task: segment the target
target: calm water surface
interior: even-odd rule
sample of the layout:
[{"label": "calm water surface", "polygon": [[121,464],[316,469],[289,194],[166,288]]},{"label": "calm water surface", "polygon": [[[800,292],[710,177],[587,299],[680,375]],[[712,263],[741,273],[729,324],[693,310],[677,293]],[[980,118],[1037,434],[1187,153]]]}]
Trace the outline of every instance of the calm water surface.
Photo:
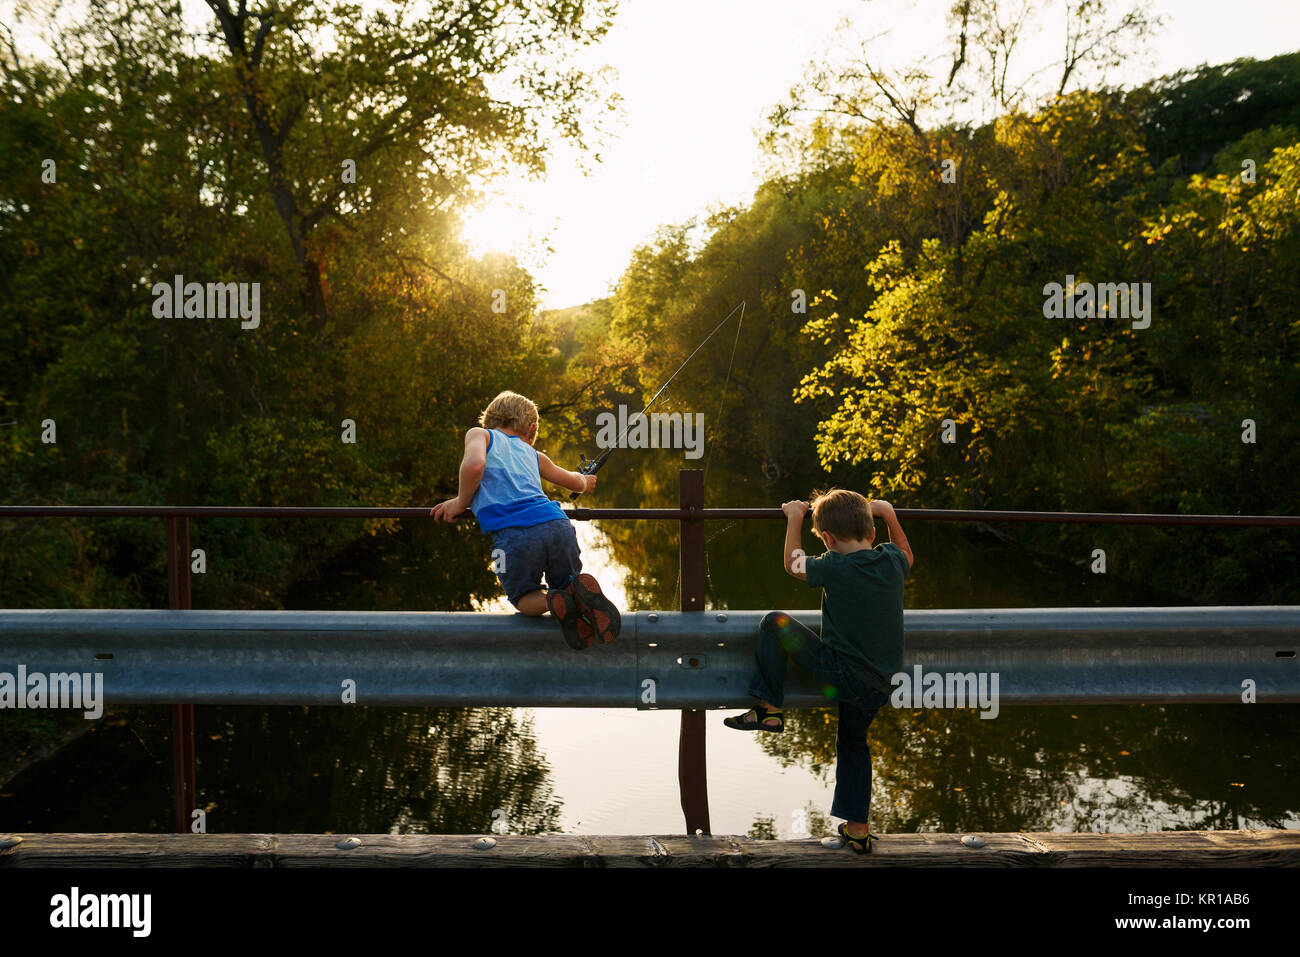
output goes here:
[{"label": "calm water surface", "polygon": [[[673,833],[683,829],[676,779],[678,713],[612,709],[417,709],[196,707],[198,793],[212,832],[352,832]],[[981,720],[975,711],[882,710],[871,729],[874,762],[873,827],[878,831],[1137,831],[1167,829],[1300,827],[1300,779],[1294,758],[1300,718],[1298,706],[1151,706],[1003,707],[997,720]],[[0,794],[0,831],[167,831],[171,825],[170,709],[122,708],[53,758],[13,779]],[[713,832],[787,837],[824,831],[833,788],[835,713],[808,709],[788,714],[785,735],[760,737],[726,730],[717,711],[708,716],[708,775]],[[905,597],[909,608],[1178,604],[1176,596],[1157,596],[1115,575],[1092,575],[1083,561],[1049,561],[954,525],[911,523],[907,528],[918,562]],[[461,529],[413,527],[360,544],[289,598],[295,608],[504,609],[487,564],[487,540],[471,525]],[[816,608],[817,593],[783,573],[781,522],[709,523],[709,603],[713,608]],[[677,531],[673,523],[578,523],[585,562],[624,609],[676,607]],[[665,459],[654,470],[601,474],[620,494],[604,494],[591,505],[676,505],[675,464]],[[712,505],[770,505],[805,492],[746,481],[715,466],[709,472]],[[1122,537],[1146,531],[1109,531],[1108,550],[1122,566]],[[203,607],[201,582],[195,582],[195,606]],[[571,653],[556,634],[556,654]]]}]

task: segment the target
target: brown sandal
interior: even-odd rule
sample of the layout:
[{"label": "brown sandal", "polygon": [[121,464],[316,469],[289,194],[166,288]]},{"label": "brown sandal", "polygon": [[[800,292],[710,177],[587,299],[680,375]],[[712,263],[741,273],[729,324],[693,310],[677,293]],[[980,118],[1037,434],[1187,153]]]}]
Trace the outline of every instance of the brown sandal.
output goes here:
[{"label": "brown sandal", "polygon": [[547,609],[559,623],[566,642],[572,649],[582,650],[590,646],[595,639],[595,632],[590,624],[581,616],[579,604],[570,585],[562,589],[551,589],[546,592]]},{"label": "brown sandal", "polygon": [[581,574],[575,578],[571,585],[573,593],[577,599],[581,615],[598,636],[605,642],[611,642],[621,632],[621,615],[613,603],[603,595],[599,584],[591,574]]}]

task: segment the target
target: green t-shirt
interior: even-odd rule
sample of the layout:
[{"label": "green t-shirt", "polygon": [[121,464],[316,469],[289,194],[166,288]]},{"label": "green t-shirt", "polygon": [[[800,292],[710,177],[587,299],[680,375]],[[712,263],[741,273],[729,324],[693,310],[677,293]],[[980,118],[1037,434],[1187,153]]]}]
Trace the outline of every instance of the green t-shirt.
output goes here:
[{"label": "green t-shirt", "polygon": [[887,694],[892,690],[892,676],[902,670],[904,642],[903,591],[909,570],[907,557],[894,543],[883,543],[873,548],[863,549],[847,554],[831,551],[805,560],[806,584],[823,589],[821,639],[845,659],[854,673],[870,686]]}]

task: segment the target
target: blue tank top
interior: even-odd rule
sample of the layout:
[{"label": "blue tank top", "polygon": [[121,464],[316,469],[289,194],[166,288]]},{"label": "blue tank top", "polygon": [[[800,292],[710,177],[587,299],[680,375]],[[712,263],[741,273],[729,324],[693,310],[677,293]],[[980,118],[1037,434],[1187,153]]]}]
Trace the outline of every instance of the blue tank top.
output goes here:
[{"label": "blue tank top", "polygon": [[508,527],[530,527],[560,518],[567,518],[558,503],[546,497],[542,490],[537,451],[520,437],[510,435],[495,429],[489,429],[489,439],[484,473],[470,506],[484,534]]}]

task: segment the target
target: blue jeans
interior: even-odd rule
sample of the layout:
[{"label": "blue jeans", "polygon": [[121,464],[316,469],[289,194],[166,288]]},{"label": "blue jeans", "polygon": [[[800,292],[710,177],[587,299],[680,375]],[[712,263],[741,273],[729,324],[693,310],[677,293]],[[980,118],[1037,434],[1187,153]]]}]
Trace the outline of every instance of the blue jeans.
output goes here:
[{"label": "blue jeans", "polygon": [[844,661],[811,630],[784,612],[770,612],[761,620],[756,651],[756,670],[748,688],[749,693],[779,708],[783,703],[787,657],[819,684],[827,698],[837,703],[839,716],[836,744],[836,780],[831,815],[855,822],[868,822],[872,780],[871,756],[867,739],[868,730],[879,709],[889,701],[888,695],[869,686],[851,672]]}]

